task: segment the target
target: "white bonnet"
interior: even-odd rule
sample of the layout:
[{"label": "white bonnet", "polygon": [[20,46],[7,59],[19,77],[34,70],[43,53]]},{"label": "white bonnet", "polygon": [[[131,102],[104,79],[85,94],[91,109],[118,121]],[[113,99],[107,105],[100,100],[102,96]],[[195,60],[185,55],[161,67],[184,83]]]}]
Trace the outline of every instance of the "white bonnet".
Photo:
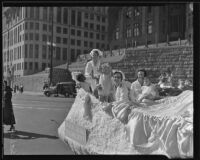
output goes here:
[{"label": "white bonnet", "polygon": [[103,55],[102,51],[101,51],[98,49],[93,49],[90,53],[91,57],[93,57],[94,52],[98,52],[99,56],[102,56]]},{"label": "white bonnet", "polygon": [[125,75],[122,71],[118,70],[113,70],[113,74],[116,72],[120,72],[122,75],[122,80],[125,80]]}]

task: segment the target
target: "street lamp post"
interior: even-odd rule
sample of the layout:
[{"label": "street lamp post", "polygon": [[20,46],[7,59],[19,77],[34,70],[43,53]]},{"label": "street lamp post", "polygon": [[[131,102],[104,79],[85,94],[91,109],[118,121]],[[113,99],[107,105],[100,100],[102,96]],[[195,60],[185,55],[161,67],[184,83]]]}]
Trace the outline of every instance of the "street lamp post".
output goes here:
[{"label": "street lamp post", "polygon": [[52,30],[51,35],[51,49],[50,64],[50,83],[49,81],[50,85],[52,84],[53,72],[53,16],[54,12],[53,14],[54,8],[55,7],[52,7],[51,14],[51,18],[52,22],[51,20],[52,29],[51,32]]}]

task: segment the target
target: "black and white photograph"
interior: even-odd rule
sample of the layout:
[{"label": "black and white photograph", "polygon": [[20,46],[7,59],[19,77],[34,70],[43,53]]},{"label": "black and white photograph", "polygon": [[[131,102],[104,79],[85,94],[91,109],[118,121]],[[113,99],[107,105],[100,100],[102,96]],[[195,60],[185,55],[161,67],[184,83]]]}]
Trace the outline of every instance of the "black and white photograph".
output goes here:
[{"label": "black and white photograph", "polygon": [[16,6],[2,5],[2,115],[2,130],[3,156],[30,155],[74,155],[113,155],[148,156],[160,155],[169,159],[178,158],[182,159],[189,158],[194,158],[193,112],[194,108],[193,98],[194,68],[194,46],[194,29],[193,24],[195,3],[190,2],[174,3],[153,3],[148,5],[142,4],[106,5],[91,3],[83,5],[56,5],[56,0],[54,5],[48,5],[48,1],[41,5],[22,5],[18,2]]}]

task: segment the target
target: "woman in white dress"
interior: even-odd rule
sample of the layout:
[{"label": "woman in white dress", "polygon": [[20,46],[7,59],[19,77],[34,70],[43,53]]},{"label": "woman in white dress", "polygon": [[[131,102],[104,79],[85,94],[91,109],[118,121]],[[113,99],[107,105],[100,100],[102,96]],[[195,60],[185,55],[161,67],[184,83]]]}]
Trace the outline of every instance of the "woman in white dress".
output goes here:
[{"label": "woman in white dress", "polygon": [[90,54],[92,58],[92,60],[87,63],[85,69],[85,73],[86,81],[91,84],[92,91],[94,92],[95,89],[97,84],[98,84],[100,73],[98,72],[98,68],[99,68],[101,63],[100,58],[101,60],[102,52],[98,49],[93,49],[90,53]]}]

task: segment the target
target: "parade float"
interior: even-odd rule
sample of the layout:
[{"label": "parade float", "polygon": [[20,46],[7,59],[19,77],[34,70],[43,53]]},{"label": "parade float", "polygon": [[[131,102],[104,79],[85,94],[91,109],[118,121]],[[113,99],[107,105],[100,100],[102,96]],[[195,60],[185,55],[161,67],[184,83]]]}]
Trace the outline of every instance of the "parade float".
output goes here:
[{"label": "parade float", "polygon": [[[144,105],[143,107],[139,106],[134,106],[129,115],[127,123],[122,123],[118,118],[114,117],[102,109],[107,104],[101,102],[91,94],[89,94],[82,89],[79,90],[70,111],[65,119],[58,129],[58,133],[61,140],[68,145],[73,150],[75,154],[91,154],[132,155],[155,154],[165,155],[170,158],[179,157],[183,158],[188,157],[193,157],[193,91],[188,90],[184,91],[178,96],[168,96],[159,100],[155,101],[156,103],[150,106]],[[89,114],[91,118],[85,118],[86,106]]]}]

